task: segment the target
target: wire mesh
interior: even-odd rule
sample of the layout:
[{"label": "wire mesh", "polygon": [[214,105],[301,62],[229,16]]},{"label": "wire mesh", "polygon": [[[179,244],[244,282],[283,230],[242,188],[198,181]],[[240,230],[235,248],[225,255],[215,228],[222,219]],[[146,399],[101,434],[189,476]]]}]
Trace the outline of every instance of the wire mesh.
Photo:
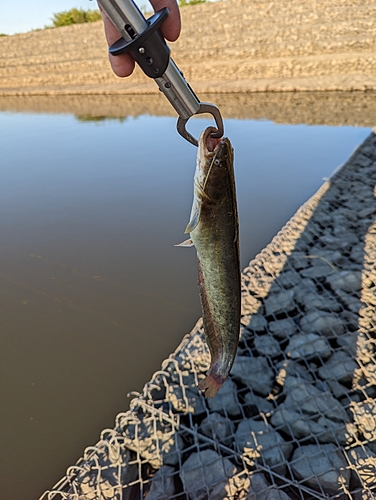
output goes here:
[{"label": "wire mesh", "polygon": [[117,416],[114,429],[103,430],[99,443],[86,450],[84,455],[57,485],[41,497],[45,500],[148,499],[230,499],[267,500],[352,498],[356,500],[376,498],[376,365],[375,360],[376,252],[375,195],[376,173],[376,136],[372,133],[350,158],[293,217],[266,248],[251,262],[242,275],[242,323],[240,345],[231,375],[219,393],[212,400],[205,400],[196,387],[209,367],[209,353],[204,338],[201,320],[145,386],[142,393],[132,399],[129,411]]}]

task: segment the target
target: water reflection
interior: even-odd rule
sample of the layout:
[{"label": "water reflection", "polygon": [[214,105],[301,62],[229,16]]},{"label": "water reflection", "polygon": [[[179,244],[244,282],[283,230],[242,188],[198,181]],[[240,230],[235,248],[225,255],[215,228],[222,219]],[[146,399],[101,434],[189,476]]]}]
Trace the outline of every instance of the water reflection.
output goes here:
[{"label": "water reflection", "polygon": [[[3,369],[0,419],[3,431],[3,498],[34,499],[63,475],[64,470],[81,455],[84,447],[97,441],[101,428],[112,427],[115,414],[127,408],[126,392],[139,389],[192,327],[200,313],[196,282],[196,259],[194,250],[175,248],[174,244],[181,241],[190,211],[196,149],[175,133],[176,118],[163,116],[161,100],[148,101],[128,114],[119,111],[119,100],[102,100],[93,107],[94,97],[80,97],[72,110],[72,99],[0,99],[1,150],[0,181],[1,365]],[[226,133],[234,144],[240,221],[242,266],[264,247],[285,222],[333,170],[369,132],[367,128],[277,125],[269,121],[238,120],[225,113]],[[191,121],[190,130],[196,137],[207,123],[203,118]],[[162,116],[145,116],[151,109]],[[261,110],[254,100],[249,106]],[[264,119],[275,119],[264,112]],[[126,103],[133,106],[137,98]],[[218,96],[220,106],[224,96]]]}]

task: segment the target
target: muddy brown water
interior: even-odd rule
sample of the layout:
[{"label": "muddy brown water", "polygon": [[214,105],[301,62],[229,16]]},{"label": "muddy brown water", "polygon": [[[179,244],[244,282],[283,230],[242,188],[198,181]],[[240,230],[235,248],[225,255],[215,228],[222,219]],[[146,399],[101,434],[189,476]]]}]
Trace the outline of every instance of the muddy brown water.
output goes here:
[{"label": "muddy brown water", "polygon": [[[77,113],[57,103],[56,109],[35,98],[33,102],[1,99],[0,127],[0,220],[1,442],[1,499],[34,500],[55,483],[82,454],[85,447],[96,442],[102,429],[113,426],[115,414],[128,408],[127,393],[142,386],[191,329],[200,315],[196,281],[196,259],[194,250],[173,247],[184,239],[183,232],[190,213],[196,149],[179,137],[175,130],[176,118],[149,113],[131,117],[101,108],[101,114]],[[239,209],[242,268],[265,246],[296,210],[369,133],[368,122],[365,127],[274,124],[269,113],[253,115],[251,105],[246,117],[243,101],[241,120],[226,114],[226,133],[234,144]],[[190,130],[197,135],[208,123],[204,118],[190,123]],[[79,103],[85,109],[85,97]]]}]

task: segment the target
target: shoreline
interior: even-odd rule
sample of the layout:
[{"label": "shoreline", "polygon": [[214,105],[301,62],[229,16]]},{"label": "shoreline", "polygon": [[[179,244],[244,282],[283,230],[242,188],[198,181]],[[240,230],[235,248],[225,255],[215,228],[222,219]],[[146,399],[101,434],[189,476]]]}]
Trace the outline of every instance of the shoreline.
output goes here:
[{"label": "shoreline", "polygon": [[[376,124],[376,100],[373,92],[290,92],[270,93],[234,93],[198,94],[201,100],[215,103],[219,107],[224,118],[260,120],[269,120],[275,123],[342,126],[347,125],[353,126],[372,127]],[[29,95],[0,97],[0,111],[45,113],[50,114],[72,114],[78,119],[88,120],[98,118],[103,119],[134,117],[147,114],[157,116],[177,117],[176,112],[164,96],[158,92],[158,94],[103,94]]]}]

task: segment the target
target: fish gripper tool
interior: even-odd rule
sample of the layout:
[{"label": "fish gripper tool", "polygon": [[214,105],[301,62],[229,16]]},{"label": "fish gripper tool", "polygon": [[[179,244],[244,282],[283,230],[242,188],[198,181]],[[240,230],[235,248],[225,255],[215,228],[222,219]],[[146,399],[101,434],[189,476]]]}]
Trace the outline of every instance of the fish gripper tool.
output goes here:
[{"label": "fish gripper tool", "polygon": [[115,56],[127,53],[135,60],[147,76],[154,79],[160,89],[164,94],[178,114],[177,129],[180,135],[194,145],[198,146],[198,141],[186,130],[186,124],[190,117],[197,114],[207,113],[212,115],[215,121],[217,130],[210,135],[220,139],[224,133],[224,127],[222,117],[218,108],[213,103],[200,102],[198,98],[170,56],[170,49],[161,33],[160,28],[169,15],[168,9],[164,8],[147,19],[143,15],[133,0],[97,0],[101,7],[118,30],[122,37],[109,47],[109,53]]}]

